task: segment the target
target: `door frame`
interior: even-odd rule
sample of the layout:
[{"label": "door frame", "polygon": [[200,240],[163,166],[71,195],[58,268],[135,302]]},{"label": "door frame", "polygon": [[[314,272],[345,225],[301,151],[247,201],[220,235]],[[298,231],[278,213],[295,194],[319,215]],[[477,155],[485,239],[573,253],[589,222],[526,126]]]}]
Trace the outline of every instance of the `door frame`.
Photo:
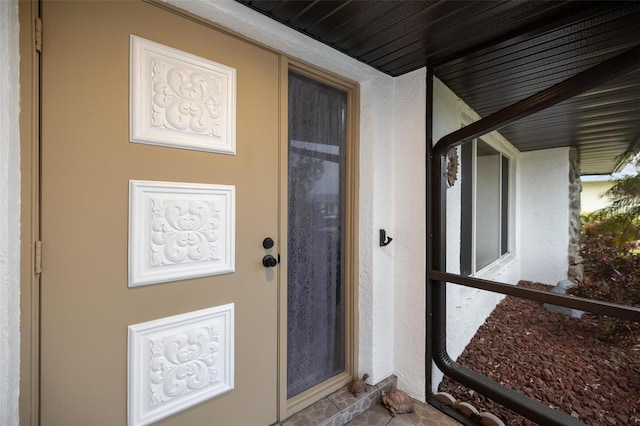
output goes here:
[{"label": "door frame", "polygon": [[281,253],[288,253],[287,239],[288,227],[287,221],[288,203],[287,191],[288,187],[288,74],[291,71],[342,91],[347,94],[347,164],[345,176],[345,229],[344,233],[345,259],[344,283],[345,289],[345,371],[288,400],[287,398],[287,317],[288,311],[287,288],[287,256],[283,256],[281,264],[279,305],[279,345],[280,383],[279,390],[280,412],[285,414],[281,420],[301,410],[351,382],[358,371],[358,263],[358,218],[359,158],[359,108],[359,85],[335,74],[298,60],[289,58],[283,55],[281,63],[281,107],[280,181],[280,205],[281,211],[279,227],[280,231],[279,241]]},{"label": "door frame", "polygon": [[[345,289],[347,312],[345,318],[347,330],[345,372],[288,401],[286,392],[287,380],[286,344],[287,328],[287,303],[286,256],[282,256],[278,286],[278,396],[277,419],[283,420],[348,383],[358,371],[358,233],[359,143],[359,107],[360,93],[358,83],[299,60],[291,59],[285,53],[230,30],[201,17],[158,0],[142,0],[153,5],[279,55],[280,59],[280,90],[279,199],[278,245],[282,253],[287,253],[287,223],[288,85],[288,71],[292,70],[346,92],[348,96],[348,164],[346,180],[346,213],[347,219],[345,235],[346,252]],[[21,203],[20,220],[21,226],[20,343],[20,380],[19,415],[21,425],[37,426],[40,422],[40,387],[39,383],[40,367],[40,276],[39,261],[40,239],[40,103],[40,55],[37,46],[42,47],[42,23],[40,19],[40,0],[19,0],[20,40],[20,97]]]},{"label": "door frame", "polygon": [[39,2],[35,0],[19,0],[19,19],[20,31],[19,38],[20,60],[20,113],[19,122],[20,134],[21,178],[20,245],[20,369],[19,417],[21,425],[37,426],[39,422],[39,349],[40,271],[36,261],[40,238],[40,84],[40,55],[36,47],[41,41],[37,35],[37,21],[39,17]]}]

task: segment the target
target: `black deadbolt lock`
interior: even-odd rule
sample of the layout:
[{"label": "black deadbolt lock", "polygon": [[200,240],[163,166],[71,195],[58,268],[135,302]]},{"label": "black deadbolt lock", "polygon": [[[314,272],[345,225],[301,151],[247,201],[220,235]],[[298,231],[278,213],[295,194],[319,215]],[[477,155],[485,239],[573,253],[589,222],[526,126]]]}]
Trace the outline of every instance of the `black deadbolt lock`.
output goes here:
[{"label": "black deadbolt lock", "polygon": [[274,240],[268,237],[263,240],[263,246],[265,249],[269,249],[273,247],[274,245]]}]

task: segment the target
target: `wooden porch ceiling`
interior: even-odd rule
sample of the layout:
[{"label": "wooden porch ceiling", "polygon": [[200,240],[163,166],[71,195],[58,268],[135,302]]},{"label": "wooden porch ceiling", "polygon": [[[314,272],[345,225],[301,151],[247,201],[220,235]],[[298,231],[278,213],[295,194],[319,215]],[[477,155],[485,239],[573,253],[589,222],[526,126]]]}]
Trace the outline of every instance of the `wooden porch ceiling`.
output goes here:
[{"label": "wooden porch ceiling", "polygon": [[[640,1],[426,1],[368,0],[364,1],[296,0],[236,0],[241,3],[392,76],[399,76],[430,64],[439,78],[479,114],[484,117],[605,61],[640,44]],[[548,109],[502,128],[500,132],[522,151],[575,145],[581,153],[581,174],[607,174],[618,170],[628,162],[630,152],[640,148],[640,58],[634,71]]]}]

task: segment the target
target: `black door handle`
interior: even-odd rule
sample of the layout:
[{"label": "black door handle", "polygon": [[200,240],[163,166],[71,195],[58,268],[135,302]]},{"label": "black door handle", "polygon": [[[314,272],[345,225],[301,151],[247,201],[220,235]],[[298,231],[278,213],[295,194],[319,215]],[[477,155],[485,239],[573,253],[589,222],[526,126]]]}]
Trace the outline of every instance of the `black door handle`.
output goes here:
[{"label": "black door handle", "polygon": [[271,255],[265,255],[262,260],[263,265],[266,267],[275,267],[278,263],[278,259],[277,259]]}]

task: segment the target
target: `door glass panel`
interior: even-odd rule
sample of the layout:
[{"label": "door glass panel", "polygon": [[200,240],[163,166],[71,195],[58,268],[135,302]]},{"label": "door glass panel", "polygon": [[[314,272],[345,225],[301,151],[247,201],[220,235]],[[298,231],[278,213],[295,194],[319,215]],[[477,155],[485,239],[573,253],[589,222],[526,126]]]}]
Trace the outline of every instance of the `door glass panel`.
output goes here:
[{"label": "door glass panel", "polygon": [[289,399],[345,370],[344,240],[343,236],[344,210],[346,115],[347,96],[344,92],[294,73],[289,73],[288,220],[288,392]]}]

